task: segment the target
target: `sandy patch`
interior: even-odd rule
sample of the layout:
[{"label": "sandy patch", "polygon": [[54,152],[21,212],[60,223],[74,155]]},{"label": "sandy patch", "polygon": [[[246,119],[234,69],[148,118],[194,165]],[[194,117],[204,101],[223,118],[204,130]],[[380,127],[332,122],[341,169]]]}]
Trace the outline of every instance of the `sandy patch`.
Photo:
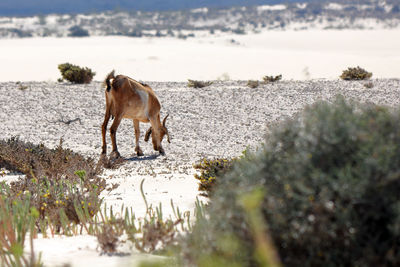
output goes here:
[{"label": "sandy patch", "polygon": [[55,81],[61,76],[57,68],[58,64],[67,62],[91,68],[97,73],[94,80],[101,80],[113,68],[122,73],[129,73],[144,80],[159,81],[185,81],[189,79],[214,80],[224,74],[234,80],[260,79],[265,75],[283,74],[284,79],[294,79],[299,80],[321,78],[336,79],[346,67],[360,66],[373,72],[375,78],[400,78],[400,49],[400,29],[391,30],[355,30],[265,31],[257,34],[209,36],[192,38],[185,40],[173,38],[140,38],[118,37],[60,38],[0,39],[1,81]]}]

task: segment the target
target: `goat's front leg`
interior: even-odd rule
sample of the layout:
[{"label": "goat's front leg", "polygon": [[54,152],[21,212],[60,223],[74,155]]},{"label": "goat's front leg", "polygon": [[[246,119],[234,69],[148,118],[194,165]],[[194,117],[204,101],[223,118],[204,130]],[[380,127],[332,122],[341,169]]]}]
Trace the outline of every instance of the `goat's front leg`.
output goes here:
[{"label": "goat's front leg", "polygon": [[165,152],[163,148],[162,147],[160,137],[160,126],[161,124],[156,120],[150,119],[151,127],[151,134],[153,146],[154,150],[159,151],[161,155],[165,155]]},{"label": "goat's front leg", "polygon": [[144,155],[139,145],[140,129],[139,125],[139,121],[137,120],[133,120],[135,136],[136,146],[135,145],[135,150],[137,154],[137,156],[142,156]]},{"label": "goat's front leg", "polygon": [[122,117],[123,116],[119,115],[115,117],[111,127],[110,129],[110,133],[112,144],[112,156],[118,158],[116,157],[120,157],[120,155],[117,149],[116,136],[116,132],[121,121]]}]

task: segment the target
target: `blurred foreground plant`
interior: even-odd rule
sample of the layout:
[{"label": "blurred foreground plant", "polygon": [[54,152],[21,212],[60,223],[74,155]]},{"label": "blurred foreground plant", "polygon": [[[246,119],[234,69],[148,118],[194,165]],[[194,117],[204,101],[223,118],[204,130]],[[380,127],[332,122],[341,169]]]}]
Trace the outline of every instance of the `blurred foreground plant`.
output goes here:
[{"label": "blurred foreground plant", "polygon": [[[400,159],[400,111],[374,105],[351,102],[339,97],[333,103],[317,102],[296,116],[283,122],[267,136],[264,148],[235,162],[234,167],[222,177],[217,177],[218,185],[211,196],[205,219],[197,222],[191,234],[187,235],[181,246],[183,265],[212,266],[264,266],[267,261],[276,262],[273,249],[269,249],[269,259],[260,258],[259,248],[268,248],[269,236],[274,243],[282,264],[288,266],[400,266]],[[259,211],[248,207],[256,207],[259,203]]]},{"label": "blurred foreground plant", "polygon": [[[37,232],[35,228],[35,223],[39,216],[39,212],[34,208],[29,206],[29,194],[25,200],[16,200],[12,202],[0,195],[0,266],[41,266],[40,257],[37,260],[33,248],[33,238],[36,236]],[[30,255],[26,255],[24,252],[26,238],[28,237],[31,249]]]}]

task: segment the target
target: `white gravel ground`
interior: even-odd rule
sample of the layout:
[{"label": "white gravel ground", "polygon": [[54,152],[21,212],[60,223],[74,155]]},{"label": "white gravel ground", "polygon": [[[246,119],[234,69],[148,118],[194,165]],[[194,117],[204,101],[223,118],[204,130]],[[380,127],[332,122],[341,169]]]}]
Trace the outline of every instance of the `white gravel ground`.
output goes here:
[{"label": "white gravel ground", "polygon": [[[120,187],[110,193],[104,194],[105,203],[117,208],[123,205],[133,207],[139,216],[144,213],[144,204],[139,191],[140,181],[145,178],[144,190],[150,203],[155,204],[162,203],[166,213],[172,214],[169,205],[171,199],[183,210],[192,210],[197,193],[197,183],[193,176],[193,163],[203,158],[226,157],[238,156],[248,146],[254,148],[262,142],[267,131],[274,124],[299,111],[305,106],[320,99],[333,100],[337,94],[363,102],[371,102],[396,107],[400,102],[400,79],[370,80],[375,87],[369,89],[364,86],[367,82],[363,81],[350,82],[335,80],[283,81],[253,89],[246,86],[247,81],[235,81],[215,82],[209,87],[197,89],[187,87],[185,83],[163,82],[146,82],[154,89],[162,104],[162,115],[171,114],[166,123],[172,138],[171,143],[162,142],[167,156],[160,156],[152,150],[152,144],[143,142],[143,136],[149,124],[141,124],[141,145],[145,156],[137,158],[134,152],[134,136],[132,122],[124,119],[116,133],[120,154],[129,160],[117,170],[108,170],[103,173],[109,183],[119,183]],[[19,84],[12,82],[0,83],[0,138],[5,139],[18,135],[23,140],[37,144],[42,143],[50,147],[56,146],[62,137],[65,147],[98,160],[101,150],[101,126],[105,109],[103,87],[98,81],[88,85],[79,85],[39,82],[30,82]],[[82,266],[61,250],[51,250],[52,242],[48,240],[38,240],[34,243],[38,249],[43,251],[42,260],[50,266],[73,262],[73,266]],[[82,251],[87,251],[87,257],[99,257],[92,245]],[[115,267],[121,261],[120,257],[115,257]],[[78,120],[69,124],[63,123],[78,118]],[[111,144],[107,133],[110,152]],[[104,266],[110,266],[110,261],[107,262]],[[24,90],[18,89],[27,86]]]},{"label": "white gravel ground", "polygon": [[[144,142],[142,136],[141,144],[146,156],[139,159],[134,156],[134,136],[132,122],[124,119],[116,134],[121,155],[131,159],[132,167],[144,165],[149,162],[166,166],[186,166],[203,157],[229,157],[237,155],[248,146],[254,146],[260,143],[269,125],[293,114],[319,99],[331,100],[338,94],[364,102],[371,102],[393,106],[399,105],[400,79],[384,79],[382,80],[372,80],[374,87],[368,90],[364,85],[368,82],[362,81],[321,80],[301,81],[285,81],[264,85],[254,89],[247,87],[245,81],[217,81],[208,87],[198,89],[186,87],[186,83],[160,82],[146,82],[154,89],[162,104],[162,117],[170,113],[167,124],[173,143],[162,142],[168,156],[150,160],[146,159],[155,155],[151,145]],[[39,82],[30,82],[19,84],[12,82],[0,83],[0,104],[1,108],[0,119],[1,123],[0,138],[18,136],[23,140],[55,147],[63,137],[65,146],[91,157],[97,157],[101,151],[101,127],[105,108],[102,84],[98,82],[86,85],[79,85]],[[141,130],[143,136],[149,124],[141,124]],[[61,121],[73,120],[77,118],[81,120],[66,124]],[[24,90],[18,89],[22,87],[28,87]]]}]

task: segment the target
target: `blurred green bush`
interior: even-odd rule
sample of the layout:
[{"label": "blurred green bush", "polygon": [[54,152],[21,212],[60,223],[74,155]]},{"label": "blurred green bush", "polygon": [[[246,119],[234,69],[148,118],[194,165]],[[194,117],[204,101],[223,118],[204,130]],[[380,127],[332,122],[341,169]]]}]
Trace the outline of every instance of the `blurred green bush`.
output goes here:
[{"label": "blurred green bush", "polygon": [[[218,184],[210,199],[208,214],[203,220],[199,220],[192,233],[186,236],[182,246],[182,263],[208,267],[210,262],[233,266],[265,266],[261,257],[260,242],[266,244],[270,237],[284,266],[400,266],[400,110],[393,111],[384,107],[347,101],[339,96],[333,103],[319,102],[306,108],[302,113],[273,129],[262,149],[235,162],[231,171],[222,178],[217,176]],[[268,250],[274,256],[274,250],[271,245]],[[252,197],[259,200],[262,191],[261,201],[251,201]]]}]

